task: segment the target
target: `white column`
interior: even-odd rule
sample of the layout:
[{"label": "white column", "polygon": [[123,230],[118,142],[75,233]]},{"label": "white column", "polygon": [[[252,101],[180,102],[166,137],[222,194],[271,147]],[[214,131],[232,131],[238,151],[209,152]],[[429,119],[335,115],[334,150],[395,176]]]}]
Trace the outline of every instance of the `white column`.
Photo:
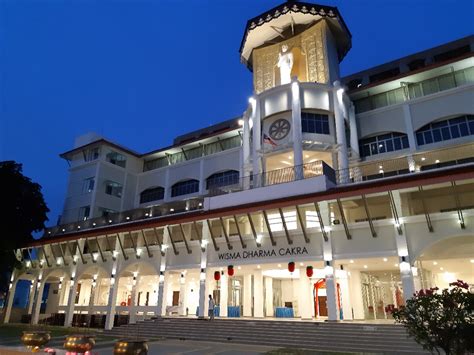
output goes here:
[{"label": "white column", "polygon": [[343,318],[345,320],[352,320],[353,318],[352,312],[351,301],[352,297],[351,297],[349,284],[348,275],[346,270],[341,269],[336,272],[338,276],[337,281],[340,286],[340,293],[342,306]]},{"label": "white column", "polygon": [[69,286],[68,302],[65,313],[65,322],[63,326],[68,327],[72,326],[74,311],[75,301],[75,297],[77,290],[77,284],[75,278],[71,278],[70,282],[69,280],[70,288]]},{"label": "white column", "polygon": [[333,264],[332,241],[332,233],[331,235],[329,208],[328,202],[324,201],[319,203],[320,211],[328,239],[326,242],[322,236],[322,244],[323,256],[325,264],[325,277],[327,298],[328,320],[334,321],[339,319],[338,315],[337,296],[335,277],[335,274]]},{"label": "white column", "polygon": [[227,317],[228,315],[228,286],[229,278],[228,276],[225,272],[224,275],[221,275],[220,286],[220,304],[219,302],[220,310],[220,317]]},{"label": "white column", "polygon": [[299,311],[301,319],[312,319],[312,310],[313,308],[312,303],[312,299],[313,295],[311,285],[311,281],[306,275],[306,268],[300,268],[300,274],[298,295]]},{"label": "white column", "polygon": [[207,268],[207,252],[209,243],[210,233],[208,228],[207,223],[203,223],[202,231],[201,252],[201,263],[199,295],[199,309],[198,318],[204,318],[206,314],[207,298],[206,292],[208,287],[207,286],[208,279],[210,279],[210,272]]},{"label": "white column", "polygon": [[249,110],[246,110],[243,115],[243,140],[242,144],[243,158],[243,176],[247,176],[250,172],[251,168],[250,149],[250,135],[249,114]]},{"label": "white column", "polygon": [[179,280],[180,284],[179,299],[179,315],[182,316],[186,314],[185,308],[186,296],[186,275],[183,273],[182,273]]},{"label": "white column", "polygon": [[253,167],[253,173],[254,175],[262,173],[261,154],[261,132],[260,109],[259,97],[255,97],[250,99],[252,110],[251,117],[253,128],[253,145],[252,149]]},{"label": "white column", "polygon": [[270,277],[266,277],[264,278],[265,286],[265,310],[266,312],[265,316],[270,317],[274,317],[273,293],[273,279]]},{"label": "white column", "polygon": [[339,318],[338,314],[337,295],[335,276],[334,269],[332,261],[325,261],[326,266],[324,270],[325,272],[326,291],[327,297],[328,319],[330,321],[337,321]]},{"label": "white column", "polygon": [[360,271],[356,270],[351,270],[349,279],[350,287],[350,298],[353,314],[354,319],[365,319],[364,310],[364,306],[362,292],[362,284],[360,276]]},{"label": "white column", "polygon": [[31,281],[30,289],[29,293],[28,304],[27,314],[30,315],[32,314],[34,301],[34,297],[36,286],[36,279],[35,279]]},{"label": "white column", "polygon": [[243,316],[246,317],[251,317],[252,315],[252,276],[251,274],[248,274],[244,275],[244,285],[243,306]]},{"label": "white column", "polygon": [[200,159],[199,164],[199,195],[204,195],[205,190],[206,186],[205,184],[206,182],[206,178],[204,175],[204,159]]},{"label": "white column", "polygon": [[351,148],[356,157],[353,158],[359,158],[360,155],[358,141],[358,135],[356,118],[354,105],[351,101],[349,109],[349,114],[350,136],[350,142]]},{"label": "white column", "polygon": [[166,305],[163,304],[166,293],[165,292],[165,282],[167,281],[165,277],[166,267],[166,250],[164,255],[161,256],[160,265],[159,282],[158,289],[157,306],[155,312],[155,316],[160,317],[164,315],[166,309]]},{"label": "white column", "polygon": [[253,292],[254,298],[254,317],[256,318],[260,318],[264,317],[263,310],[263,277],[261,269],[256,271],[254,271],[254,294]]},{"label": "white column", "polygon": [[292,129],[293,149],[294,157],[293,161],[296,168],[295,171],[295,180],[299,180],[304,178],[302,164],[303,166],[303,159],[302,136],[301,113],[300,90],[298,80],[297,82],[296,77],[292,82],[291,86],[292,100]]},{"label": "white column", "polygon": [[31,320],[31,324],[35,325],[38,324],[40,311],[41,307],[41,302],[44,289],[44,284],[41,279],[41,281],[38,281],[37,286],[36,284],[35,303],[33,309],[32,317]]},{"label": "white column", "polygon": [[138,295],[138,288],[140,277],[139,275],[135,276],[135,280],[132,281],[131,300],[131,304],[129,307],[129,323],[131,324],[136,323],[136,310]]},{"label": "white column", "polygon": [[406,229],[403,223],[402,216],[402,210],[401,197],[399,191],[393,191],[392,193],[396,210],[399,218],[399,225],[397,225],[394,216],[394,234],[399,260],[399,265],[400,273],[403,289],[403,295],[405,301],[411,298],[415,292],[415,285],[411,265],[412,267],[412,262],[410,259],[406,234]]},{"label": "white column", "polygon": [[4,323],[9,323],[10,319],[13,302],[17,284],[18,280],[15,280],[11,282],[11,285],[9,291],[8,290],[7,306],[5,310],[4,321]]},{"label": "white column", "polygon": [[343,113],[343,89],[338,81],[334,81],[334,88],[332,93],[333,101],[333,107],[335,120],[336,132],[337,147],[338,155],[338,168],[341,172],[340,173],[340,177],[343,182],[348,181],[348,156],[346,139],[344,118]]},{"label": "white column", "polygon": [[404,121],[408,138],[410,151],[415,153],[416,149],[416,142],[415,137],[412,120],[410,108],[409,104],[405,103],[403,105]]},{"label": "white column", "polygon": [[107,308],[105,325],[105,329],[108,330],[112,329],[114,325],[115,312],[117,299],[119,280],[116,276],[117,272],[117,261],[114,261],[112,268],[112,273],[110,278],[111,282],[109,293]]}]

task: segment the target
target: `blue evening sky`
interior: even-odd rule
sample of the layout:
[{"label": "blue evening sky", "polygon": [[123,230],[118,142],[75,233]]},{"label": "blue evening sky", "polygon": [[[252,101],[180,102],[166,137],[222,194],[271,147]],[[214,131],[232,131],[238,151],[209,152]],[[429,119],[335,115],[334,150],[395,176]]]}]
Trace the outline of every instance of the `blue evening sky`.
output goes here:
[{"label": "blue evening sky", "polygon": [[[102,0],[0,0],[0,160],[16,160],[24,165],[24,173],[42,185],[46,201],[51,210],[49,224],[55,224],[65,198],[68,164],[57,155],[71,148],[75,137],[86,132],[95,131],[136,151],[145,152],[170,144],[175,136],[240,115],[244,110],[252,90],[251,74],[239,60],[238,50],[247,20],[279,4],[283,0]],[[345,75],[469,35],[473,33],[474,4],[473,0],[339,0],[325,1],[319,3],[338,7],[353,36],[352,49],[341,64],[342,74]]]}]

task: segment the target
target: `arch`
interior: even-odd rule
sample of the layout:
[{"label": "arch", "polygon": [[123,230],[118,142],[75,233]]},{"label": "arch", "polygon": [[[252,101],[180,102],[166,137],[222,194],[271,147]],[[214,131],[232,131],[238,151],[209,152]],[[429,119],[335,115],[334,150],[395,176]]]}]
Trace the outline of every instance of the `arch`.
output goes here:
[{"label": "arch", "polygon": [[[439,259],[454,256],[453,249],[458,251],[457,257],[469,257],[474,258],[474,235],[452,235],[436,239],[433,238],[420,249],[412,257],[413,261],[418,260],[428,259],[432,253]],[[431,252],[436,249],[436,252]]]},{"label": "arch", "polygon": [[163,200],[164,198],[165,192],[165,188],[161,186],[157,186],[155,187],[151,187],[144,190],[140,193],[140,204],[141,204],[154,201]]},{"label": "arch", "polygon": [[367,137],[367,136],[359,140],[359,149],[361,157],[365,157],[385,153],[401,150],[409,148],[409,144],[408,135],[404,133],[393,131],[389,132],[373,134]]},{"label": "arch", "polygon": [[474,135],[474,115],[467,114],[463,115],[452,116],[448,118],[446,117],[434,120],[417,129],[415,133],[417,144],[418,146],[440,142]]},{"label": "arch", "polygon": [[172,185],[171,190],[171,197],[175,197],[190,194],[199,192],[199,180],[193,179],[185,179],[187,180],[182,180]]},{"label": "arch", "polygon": [[239,171],[231,169],[227,169],[229,170],[225,170],[218,172],[216,172],[210,175],[206,178],[206,189],[208,190],[214,188],[225,186],[238,184],[240,176]]}]

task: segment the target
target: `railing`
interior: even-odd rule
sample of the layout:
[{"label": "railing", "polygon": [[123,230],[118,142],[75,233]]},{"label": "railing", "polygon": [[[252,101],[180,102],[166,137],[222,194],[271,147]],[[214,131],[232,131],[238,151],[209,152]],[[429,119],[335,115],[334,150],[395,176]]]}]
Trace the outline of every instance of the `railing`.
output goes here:
[{"label": "railing", "polygon": [[474,163],[474,145],[468,144],[462,146],[446,148],[427,152],[422,152],[398,158],[386,160],[363,163],[346,169],[336,171],[337,184],[345,184],[373,180],[407,174],[443,168],[453,166]]},{"label": "railing", "polygon": [[336,173],[332,168],[323,161],[316,161],[307,164],[269,171],[264,173],[247,176],[237,179],[234,184],[227,184],[224,186],[216,186],[209,189],[209,196],[213,196],[246,190],[258,188],[307,179],[310,178],[325,175],[328,179],[334,183],[336,183]]},{"label": "railing", "polygon": [[399,103],[439,92],[471,83],[474,83],[474,67],[470,67],[465,69],[442,75],[418,82],[413,82],[405,83],[402,87],[363,98],[354,101],[356,113],[361,113],[373,110],[379,108],[393,105]]}]

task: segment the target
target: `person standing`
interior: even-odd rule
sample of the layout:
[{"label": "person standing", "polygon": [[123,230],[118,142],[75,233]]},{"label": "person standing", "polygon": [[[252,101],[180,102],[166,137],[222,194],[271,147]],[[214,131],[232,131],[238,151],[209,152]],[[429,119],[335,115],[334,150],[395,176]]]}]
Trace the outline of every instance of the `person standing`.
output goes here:
[{"label": "person standing", "polygon": [[215,303],[212,297],[212,295],[209,295],[209,305],[208,309],[209,321],[212,321],[214,318],[214,313]]}]

